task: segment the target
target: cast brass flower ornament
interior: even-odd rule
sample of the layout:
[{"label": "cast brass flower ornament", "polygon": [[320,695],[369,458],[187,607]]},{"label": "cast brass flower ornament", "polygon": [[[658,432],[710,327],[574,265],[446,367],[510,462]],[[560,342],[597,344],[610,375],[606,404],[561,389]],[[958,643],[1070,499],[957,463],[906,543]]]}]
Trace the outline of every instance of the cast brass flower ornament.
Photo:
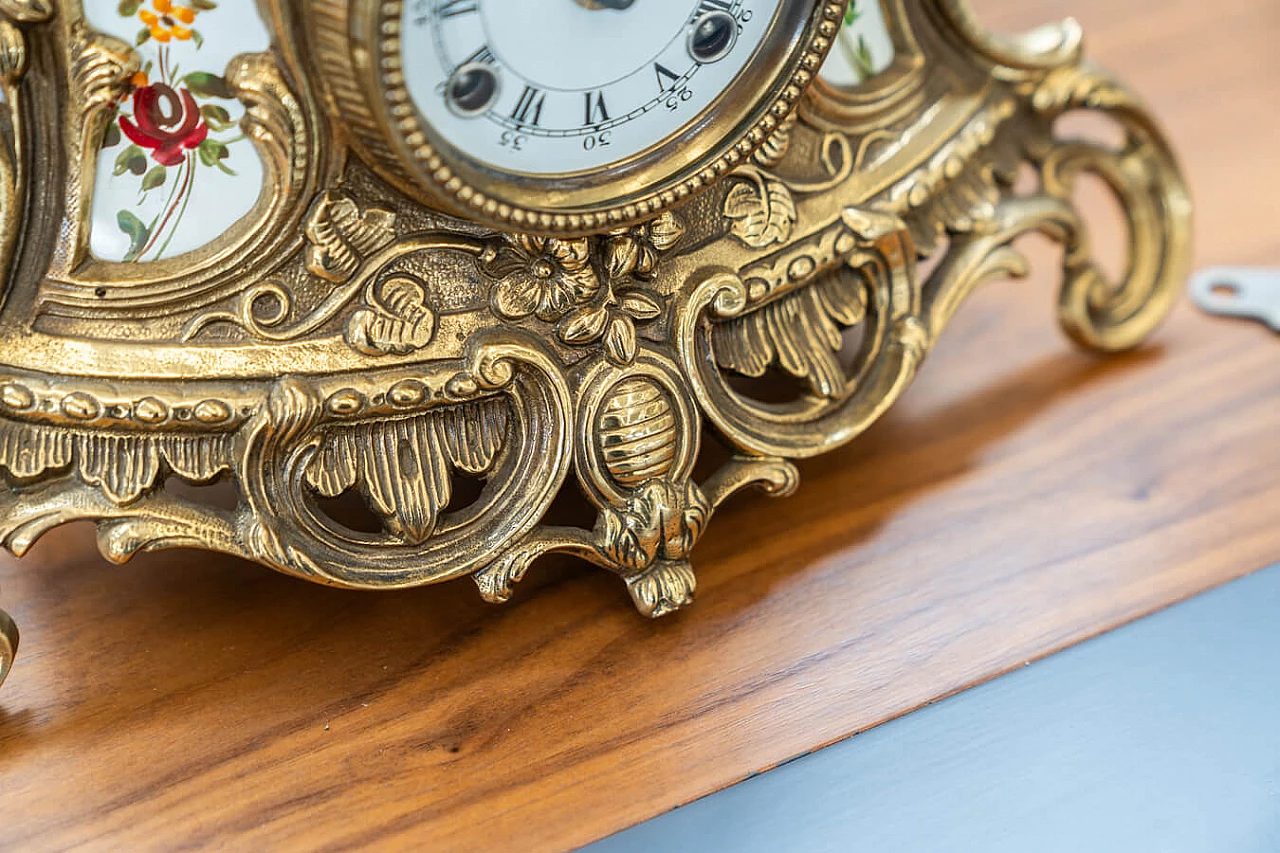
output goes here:
[{"label": "cast brass flower ornament", "polygon": [[616,230],[601,238],[562,239],[523,235],[507,236],[483,267],[496,281],[491,294],[494,314],[514,322],[530,317],[556,324],[557,339],[570,346],[600,345],[606,357],[618,364],[631,364],[640,345],[636,325],[657,319],[662,313],[662,296],[638,285],[654,277],[660,254],[674,246],[685,232],[679,217],[669,212],[648,223]]},{"label": "cast brass flower ornament", "polygon": [[606,357],[615,364],[628,365],[634,360],[638,347],[636,324],[653,320],[662,314],[661,303],[655,294],[636,288],[615,293],[611,288],[600,303],[583,307],[568,316],[558,330],[559,337],[567,344],[582,346],[599,342]]},{"label": "cast brass flower ornament", "polygon": [[675,247],[687,230],[680,218],[670,212],[665,212],[655,219],[637,226],[612,231],[605,243],[605,254],[607,274],[612,281],[630,276],[645,280],[652,280],[657,270],[659,255]]},{"label": "cast brass flower ornament", "polygon": [[[10,270],[0,316],[0,543],[20,556],[46,531],[77,518],[94,521],[101,553],[119,563],[144,550],[204,546],[302,578],[345,588],[400,588],[470,576],[486,600],[505,601],[542,555],[568,553],[615,574],[642,613],[655,617],[690,605],[698,588],[692,557],[725,500],[748,487],[783,496],[799,484],[795,463],[853,441],[899,399],[968,293],[992,277],[1025,273],[1017,238],[1039,232],[1066,243],[1060,322],[1073,340],[1104,353],[1135,347],[1166,317],[1187,267],[1191,212],[1182,176],[1158,125],[1124,85],[1082,57],[1079,29],[1070,22],[1018,39],[987,36],[960,0],[730,0],[676,4],[478,0],[454,2],[127,0],[115,6],[0,0],[0,269]],[[1081,175],[1101,178],[1129,214],[1131,259],[1120,281],[1095,264],[1073,193]],[[1116,125],[1121,141],[1059,139],[1060,116],[1088,110]],[[547,522],[548,508],[568,488],[583,493],[595,517],[579,525]],[[0,617],[0,679],[13,659],[17,629]],[[233,505],[214,505],[198,487],[223,480],[239,493]],[[354,499],[370,511],[358,524],[334,508]],[[726,450],[711,463],[701,452],[709,436]],[[1035,186],[1013,180],[1023,168],[1039,175]]]},{"label": "cast brass flower ornament", "polygon": [[507,319],[519,320],[532,315],[546,322],[554,322],[560,319],[573,307],[596,296],[601,286],[591,262],[591,246],[587,239],[564,239],[514,235],[509,237],[487,266],[487,272],[498,280],[493,289],[493,307],[498,314]]}]

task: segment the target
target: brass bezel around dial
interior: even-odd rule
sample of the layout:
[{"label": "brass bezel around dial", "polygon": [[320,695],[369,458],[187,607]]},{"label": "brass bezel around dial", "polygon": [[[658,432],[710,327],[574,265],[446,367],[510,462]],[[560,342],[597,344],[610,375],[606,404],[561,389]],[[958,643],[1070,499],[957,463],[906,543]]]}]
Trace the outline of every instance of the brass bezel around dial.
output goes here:
[{"label": "brass bezel around dial", "polygon": [[506,172],[480,162],[449,144],[426,122],[408,94],[400,59],[400,23],[403,3],[368,0],[318,0],[313,5],[310,34],[333,119],[350,132],[352,145],[372,168],[422,202],[449,213],[507,229],[562,235],[593,233],[645,220],[714,184],[752,154],[792,110],[817,73],[837,33],[846,6],[844,0],[783,0],[751,62],[705,110],[675,133],[651,147],[604,170],[547,175]]}]

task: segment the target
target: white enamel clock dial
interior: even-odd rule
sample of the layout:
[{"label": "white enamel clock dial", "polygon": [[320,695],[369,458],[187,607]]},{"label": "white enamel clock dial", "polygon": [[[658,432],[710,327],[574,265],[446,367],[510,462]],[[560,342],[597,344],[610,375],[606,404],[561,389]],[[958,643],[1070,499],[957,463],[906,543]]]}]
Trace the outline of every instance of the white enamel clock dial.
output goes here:
[{"label": "white enamel clock dial", "polygon": [[568,174],[604,169],[650,149],[690,125],[750,66],[784,0],[418,0],[404,3],[401,20],[401,59],[406,87],[417,109],[444,142],[482,163],[505,172],[532,175]]},{"label": "white enamel clock dial", "polygon": [[442,212],[525,233],[585,235],[645,221],[714,185],[751,157],[795,107],[817,75],[848,10],[848,0],[312,0],[308,32],[330,116],[363,161],[407,194]]}]

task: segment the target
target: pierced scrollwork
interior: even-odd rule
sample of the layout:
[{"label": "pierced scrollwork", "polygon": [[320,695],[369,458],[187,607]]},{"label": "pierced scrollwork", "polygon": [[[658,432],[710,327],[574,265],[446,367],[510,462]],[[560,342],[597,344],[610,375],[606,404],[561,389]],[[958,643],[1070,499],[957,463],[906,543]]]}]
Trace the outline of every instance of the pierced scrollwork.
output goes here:
[{"label": "pierced scrollwork", "polygon": [[107,499],[120,506],[129,505],[157,486],[159,479],[165,471],[193,483],[209,482],[230,468],[229,439],[224,435],[204,435],[158,434],[138,436],[121,436],[76,429],[4,422],[0,426],[0,443],[4,469],[17,480],[31,480],[73,468],[75,476],[86,486],[98,488]]},{"label": "pierced scrollwork", "polygon": [[[346,139],[332,133],[307,71],[307,44],[236,58],[227,73],[270,181],[261,205],[204,253],[115,272],[80,255],[88,138],[134,66],[130,48],[91,31],[73,6],[53,19],[44,4],[0,1],[0,77],[9,118],[0,152],[0,263],[10,273],[0,324],[0,542],[19,555],[47,530],[77,519],[93,519],[101,553],[118,563],[143,550],[192,546],[219,549],[322,584],[392,589],[471,575],[485,599],[505,602],[539,557],[558,552],[591,562],[621,578],[640,612],[655,617],[689,605],[697,588],[690,555],[725,500],[748,487],[785,496],[799,483],[793,460],[822,454],[860,435],[899,398],[967,295],[988,279],[1027,272],[1015,240],[1036,231],[1065,245],[1060,321],[1074,341],[1105,352],[1140,343],[1169,311],[1188,260],[1191,204],[1163,133],[1128,89],[1080,57],[1078,29],[1067,23],[1012,40],[985,35],[959,0],[883,1],[902,55],[864,89],[836,92],[818,83],[796,116],[773,116],[761,145],[671,212],[583,238],[496,231],[425,208],[349,157]],[[1089,174],[1111,187],[1129,222],[1131,254],[1121,281],[1110,281],[1091,255],[1088,228],[1073,200],[1080,178]],[[1060,117],[1081,109],[1108,118],[1124,132],[1120,144],[1063,138]],[[545,523],[547,508],[572,479],[595,513],[578,527]],[[230,510],[164,488],[167,481],[232,481],[242,499]],[[44,171],[27,141],[49,142],[20,123],[33,116],[66,134],[39,154],[70,159]],[[730,459],[708,477],[694,471],[708,431],[730,450]],[[350,496],[370,510],[367,529],[336,516],[332,504]],[[63,70],[35,67],[41,39],[67,53]],[[62,193],[31,193],[23,186],[50,173],[67,181]],[[72,114],[64,123],[50,116],[52,84],[61,86]],[[0,615],[0,678],[17,645]],[[271,22],[288,21],[293,7],[270,0]],[[1013,180],[1028,165],[1040,181],[1028,190]],[[68,226],[22,234],[21,220]],[[773,378],[785,394],[761,390]]]},{"label": "pierced scrollwork", "polygon": [[697,583],[687,556],[718,506],[734,493],[755,485],[774,496],[790,495],[798,485],[798,471],[786,460],[743,458],[732,459],[701,487],[688,481],[679,486],[669,481],[652,480],[633,492],[623,506],[605,508],[593,531],[564,527],[540,527],[473,576],[482,596],[490,602],[509,601],[515,584],[522,580],[535,560],[549,553],[561,552],[592,562],[622,576],[639,611],[646,616],[658,617],[691,604]]},{"label": "pierced scrollwork", "polygon": [[387,521],[388,531],[413,545],[424,543],[434,533],[440,514],[451,502],[452,473],[458,470],[475,477],[487,476],[505,443],[509,413],[506,399],[497,397],[430,410],[412,417],[344,425],[330,430],[306,471],[306,481],[322,497],[336,497],[357,486],[373,510]]},{"label": "pierced scrollwork", "polygon": [[1053,70],[1040,84],[1031,98],[1038,115],[1050,123],[1067,112],[1080,109],[1098,111],[1117,122],[1124,132],[1123,146],[1117,149],[1092,141],[1049,142],[1032,152],[1046,194],[1069,205],[1078,176],[1088,172],[1102,179],[1114,192],[1130,228],[1130,251],[1125,278],[1120,282],[1109,281],[1090,257],[1085,231],[1077,224],[1064,235],[1067,244],[1066,279],[1058,307],[1064,330],[1081,345],[1109,353],[1132,348],[1144,340],[1172,309],[1180,284],[1189,272],[1192,215],[1190,197],[1169,146],[1139,99],[1111,76],[1089,62]]},{"label": "pierced scrollwork", "polygon": [[[402,586],[468,574],[490,559],[495,548],[533,527],[559,489],[569,465],[568,388],[558,366],[531,342],[476,344],[465,370],[399,380],[389,393],[369,394],[355,388],[343,389],[326,401],[313,385],[295,376],[280,380],[242,436],[239,466],[250,511],[244,536],[255,557],[282,570],[341,586]],[[385,535],[360,535],[322,516],[308,496],[317,486],[332,493],[347,482],[360,483],[373,508],[393,522]],[[489,478],[477,504],[440,519],[438,511],[448,503],[445,464]],[[446,407],[441,415],[409,422],[348,414],[366,410],[358,400],[368,400],[374,411]],[[340,411],[351,443],[334,445],[333,429],[324,425]],[[464,411],[446,408],[494,396],[506,400]],[[384,452],[366,453],[362,445],[380,442]],[[460,549],[460,545],[484,541],[483,547]],[[502,422],[502,450],[495,448]]]},{"label": "pierced scrollwork", "polygon": [[813,284],[784,296],[740,317],[718,325],[713,333],[717,362],[723,368],[748,377],[761,377],[775,364],[794,377],[807,380],[811,393],[826,398],[836,398],[843,393],[846,383],[844,368],[839,359],[844,343],[843,330],[858,326],[867,316],[869,296],[863,278],[839,269],[817,277]]},{"label": "pierced scrollwork", "polygon": [[[771,456],[802,457],[821,453],[856,436],[879,417],[909,384],[928,348],[930,339],[920,320],[920,295],[915,283],[915,253],[907,225],[893,216],[844,210],[836,237],[804,241],[803,246],[833,245],[842,251],[821,263],[811,254],[800,254],[786,262],[787,269],[832,277],[816,285],[805,278],[776,283],[752,289],[742,275],[716,274],[689,289],[674,337],[685,371],[708,418],[743,452]],[[717,360],[752,375],[775,363],[794,375],[806,376],[817,393],[783,404],[757,402],[735,390],[723,370],[711,368]],[[867,324],[859,362],[848,375],[832,358],[841,318]],[[804,330],[790,328],[781,320],[800,317],[805,307],[812,307],[815,326]],[[748,273],[753,281],[778,266],[776,259],[768,259]],[[803,294],[817,285],[817,296]]]}]

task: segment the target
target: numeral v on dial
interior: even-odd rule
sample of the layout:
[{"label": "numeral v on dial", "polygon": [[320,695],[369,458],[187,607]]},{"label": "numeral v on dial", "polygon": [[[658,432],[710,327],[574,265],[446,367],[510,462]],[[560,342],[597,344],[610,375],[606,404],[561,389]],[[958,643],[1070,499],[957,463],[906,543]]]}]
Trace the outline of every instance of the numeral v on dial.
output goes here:
[{"label": "numeral v on dial", "polygon": [[655,62],[653,67],[660,91],[665,92],[679,81],[680,76],[664,66],[660,63]]}]

